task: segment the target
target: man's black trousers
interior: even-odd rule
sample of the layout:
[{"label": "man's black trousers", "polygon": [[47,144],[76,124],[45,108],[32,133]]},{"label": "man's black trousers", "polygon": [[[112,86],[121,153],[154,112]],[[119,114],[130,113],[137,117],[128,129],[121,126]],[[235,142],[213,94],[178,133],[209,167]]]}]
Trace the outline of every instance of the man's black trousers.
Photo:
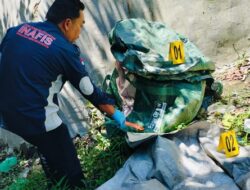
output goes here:
[{"label": "man's black trousers", "polygon": [[76,187],[84,187],[83,179],[84,179],[82,170],[80,164],[80,162],[77,156],[76,150],[67,128],[63,123],[61,126],[53,130],[46,133],[32,136],[22,136],[26,141],[36,146],[38,150],[43,168],[47,177],[51,180],[52,184],[56,184],[63,179],[63,182],[67,182],[68,185],[73,188]]}]

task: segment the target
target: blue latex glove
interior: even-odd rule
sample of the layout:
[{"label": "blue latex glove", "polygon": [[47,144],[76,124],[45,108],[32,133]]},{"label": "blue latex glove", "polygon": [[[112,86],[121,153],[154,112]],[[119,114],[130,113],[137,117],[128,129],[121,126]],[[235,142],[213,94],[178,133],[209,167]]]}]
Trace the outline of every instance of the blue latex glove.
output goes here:
[{"label": "blue latex glove", "polygon": [[115,110],[115,111],[113,115],[111,116],[113,120],[114,119],[118,124],[118,126],[121,130],[126,131],[126,127],[125,124],[126,118],[124,114],[120,111],[116,109]]}]

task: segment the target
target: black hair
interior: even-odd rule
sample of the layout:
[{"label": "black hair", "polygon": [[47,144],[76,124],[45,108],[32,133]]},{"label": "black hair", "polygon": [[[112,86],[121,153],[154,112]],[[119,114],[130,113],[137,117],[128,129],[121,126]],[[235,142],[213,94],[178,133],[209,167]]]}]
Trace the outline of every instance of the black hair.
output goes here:
[{"label": "black hair", "polygon": [[83,3],[79,0],[55,0],[54,2],[49,9],[46,15],[46,19],[51,22],[55,24],[59,24],[62,21],[68,18],[73,19],[78,18],[80,14],[79,12],[80,10],[84,10],[85,7]]}]

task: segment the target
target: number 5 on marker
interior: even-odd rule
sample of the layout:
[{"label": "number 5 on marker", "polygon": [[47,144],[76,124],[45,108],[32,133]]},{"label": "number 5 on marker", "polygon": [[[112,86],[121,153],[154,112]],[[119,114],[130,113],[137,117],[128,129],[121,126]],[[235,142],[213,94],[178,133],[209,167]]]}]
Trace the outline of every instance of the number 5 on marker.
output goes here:
[{"label": "number 5 on marker", "polygon": [[236,137],[235,132],[235,131],[231,130],[233,131],[228,131],[221,134],[220,137],[219,144],[217,148],[218,151],[222,151],[224,148],[226,156],[226,157],[230,157],[237,156],[239,153],[239,148]]},{"label": "number 5 on marker", "polygon": [[174,64],[183,64],[185,62],[185,58],[184,45],[182,41],[175,41],[170,43],[169,54],[169,60],[174,62],[172,63]]}]

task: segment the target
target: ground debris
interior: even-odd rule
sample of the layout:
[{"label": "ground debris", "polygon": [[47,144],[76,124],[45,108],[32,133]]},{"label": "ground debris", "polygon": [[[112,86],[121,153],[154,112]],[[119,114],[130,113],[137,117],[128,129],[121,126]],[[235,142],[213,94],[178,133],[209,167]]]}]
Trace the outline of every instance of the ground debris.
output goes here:
[{"label": "ground debris", "polygon": [[245,59],[232,64],[227,64],[220,68],[217,69],[219,70],[215,75],[215,77],[219,80],[229,80],[227,81],[239,80],[244,81],[250,73],[250,59]]}]

